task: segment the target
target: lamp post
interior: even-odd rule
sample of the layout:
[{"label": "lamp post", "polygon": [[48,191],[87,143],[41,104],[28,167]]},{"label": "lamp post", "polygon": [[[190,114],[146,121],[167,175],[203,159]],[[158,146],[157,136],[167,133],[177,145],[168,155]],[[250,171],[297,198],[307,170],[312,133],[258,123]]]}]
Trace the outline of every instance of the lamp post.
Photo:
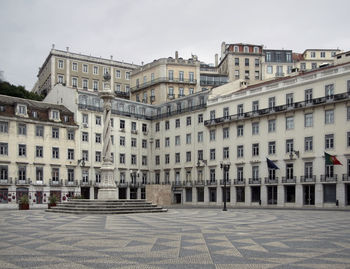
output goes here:
[{"label": "lamp post", "polygon": [[226,172],[228,172],[230,168],[230,163],[225,163],[221,162],[220,164],[220,168],[223,169],[223,173],[224,177],[223,175],[224,187],[224,195],[223,193],[224,204],[223,211],[227,211],[226,202],[227,198],[226,200],[227,189],[226,191],[227,184],[226,186],[228,174],[226,178]]}]

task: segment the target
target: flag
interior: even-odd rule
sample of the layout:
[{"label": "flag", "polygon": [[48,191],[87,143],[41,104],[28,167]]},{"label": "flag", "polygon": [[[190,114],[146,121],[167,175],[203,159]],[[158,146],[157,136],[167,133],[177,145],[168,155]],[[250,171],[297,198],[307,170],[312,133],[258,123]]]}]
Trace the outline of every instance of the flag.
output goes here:
[{"label": "flag", "polygon": [[270,160],[271,159],[266,158],[268,168],[271,169],[280,169],[274,164],[275,163]]},{"label": "flag", "polygon": [[327,152],[324,152],[325,156],[325,164],[328,165],[342,165],[338,159],[334,156],[326,153]]}]

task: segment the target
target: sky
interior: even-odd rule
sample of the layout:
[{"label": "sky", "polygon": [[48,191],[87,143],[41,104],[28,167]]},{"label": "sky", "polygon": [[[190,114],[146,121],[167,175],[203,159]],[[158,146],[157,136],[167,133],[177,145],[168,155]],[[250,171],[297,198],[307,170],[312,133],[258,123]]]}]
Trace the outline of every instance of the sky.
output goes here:
[{"label": "sky", "polygon": [[175,51],[179,51],[179,57],[190,58],[192,54],[198,56],[199,60],[209,63],[214,63],[214,53],[220,54],[221,43],[247,43],[263,45],[269,49],[291,49],[295,52],[301,52],[309,48],[338,48],[345,51],[350,50],[350,17],[348,13],[350,9],[350,1],[346,0],[295,0],[291,1],[279,0],[212,0],[62,0],[58,1],[48,0],[0,0],[0,77],[13,84],[25,86],[27,90],[31,90],[36,81],[39,68],[49,54],[53,43],[56,49],[65,50],[68,46],[70,51],[109,59],[112,54],[113,59],[136,64],[147,63],[159,58],[174,56]]}]

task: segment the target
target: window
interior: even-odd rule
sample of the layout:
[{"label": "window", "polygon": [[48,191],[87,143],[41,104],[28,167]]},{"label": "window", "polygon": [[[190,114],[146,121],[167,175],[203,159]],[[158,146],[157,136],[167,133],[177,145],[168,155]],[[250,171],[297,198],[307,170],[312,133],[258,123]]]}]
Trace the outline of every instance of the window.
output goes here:
[{"label": "window", "polygon": [[82,132],[82,141],[84,142],[88,142],[88,133],[86,132]]},{"label": "window", "polygon": [[257,143],[253,144],[252,145],[252,156],[259,156],[259,144]]},{"label": "window", "polygon": [[142,156],[142,165],[147,165],[147,156]]},{"label": "window", "polygon": [[245,66],[249,66],[249,58],[245,58]]},{"label": "window", "polygon": [[43,181],[43,168],[41,167],[36,167],[36,181]]},{"label": "window", "polygon": [[269,167],[268,171],[269,179],[274,180],[276,179],[276,169],[270,169]]},{"label": "window", "polygon": [[294,140],[292,139],[287,139],[286,142],[286,153],[290,153],[293,152],[294,148]]},{"label": "window", "polygon": [[84,64],[83,65],[83,71],[84,73],[88,73],[88,65]]},{"label": "window", "polygon": [[73,77],[72,80],[72,87],[76,87],[75,88],[77,87],[77,83],[78,79],[75,77]]},{"label": "window", "polygon": [[130,72],[125,72],[125,78],[126,80],[130,80]]},{"label": "window", "polygon": [[244,111],[243,106],[243,104],[239,104],[237,107],[237,112],[238,116],[243,116]]},{"label": "window", "polygon": [[120,120],[120,129],[125,129],[125,120]]},{"label": "window", "polygon": [[26,166],[19,166],[18,169],[18,178],[21,182],[22,181],[26,180]]},{"label": "window", "polygon": [[59,111],[56,110],[52,110],[51,113],[51,118],[54,120],[59,120]]},{"label": "window", "polygon": [[121,77],[121,71],[120,70],[116,70],[115,73],[116,78],[120,79]]},{"label": "window", "polygon": [[187,134],[186,135],[186,144],[191,144],[191,133]]},{"label": "window", "polygon": [[270,97],[268,100],[268,105],[270,109],[275,107],[275,102],[276,104],[275,99],[275,97]]},{"label": "window", "polygon": [[307,104],[312,103],[313,91],[313,89],[306,89],[305,92],[305,101]]},{"label": "window", "polygon": [[300,63],[300,69],[302,70],[306,70],[306,63]]},{"label": "window", "polygon": [[20,144],[19,147],[19,154],[17,155],[24,157],[26,156],[26,145],[22,144]]},{"label": "window", "polygon": [[347,146],[350,147],[350,132],[347,132]]},{"label": "window", "polygon": [[305,151],[312,151],[313,149],[313,138],[312,136],[310,137],[305,137],[304,142],[305,146],[304,147]]},{"label": "window", "polygon": [[96,151],[95,154],[95,162],[101,162],[101,152],[100,151]]},{"label": "window", "polygon": [[203,150],[198,150],[197,152],[198,158],[196,159],[200,160],[203,160]]},{"label": "window", "polygon": [[179,128],[180,126],[180,119],[176,119],[175,122],[175,128]]},{"label": "window", "polygon": [[52,131],[52,138],[57,138],[58,140],[59,136],[59,128],[54,128],[53,126]]},{"label": "window", "polygon": [[180,163],[180,153],[175,153],[175,163]]},{"label": "window", "polygon": [[170,125],[169,121],[165,121],[165,130],[169,130],[170,126]]},{"label": "window", "polygon": [[165,164],[169,164],[170,162],[170,155],[169,154],[165,154]]},{"label": "window", "polygon": [[310,53],[310,57],[313,58],[317,57],[316,56],[316,55],[315,51],[311,51]]},{"label": "window", "polygon": [[210,149],[210,160],[215,160],[215,149]]},{"label": "window", "polygon": [[271,155],[276,153],[276,142],[274,141],[270,141],[268,144],[268,154]]},{"label": "window", "polygon": [[180,136],[175,136],[175,145],[177,146],[181,144],[180,141]]},{"label": "window", "polygon": [[239,58],[235,58],[235,66],[239,66]]},{"label": "window", "polygon": [[155,148],[160,148],[160,139],[156,139],[155,142]]},{"label": "window", "polygon": [[157,155],[155,157],[155,163],[156,165],[160,165],[160,157],[161,156]]},{"label": "window", "polygon": [[306,127],[312,127],[313,125],[313,113],[308,113],[304,115],[304,122],[305,120],[304,125]]},{"label": "window", "polygon": [[114,119],[112,118],[111,117],[110,122],[111,127],[114,127]]},{"label": "window", "polygon": [[290,94],[286,94],[286,103],[288,107],[293,106],[293,93],[288,93]]},{"label": "window", "polygon": [[68,149],[67,159],[70,160],[74,160],[74,149]]},{"label": "window", "polygon": [[142,131],[143,133],[147,133],[147,124],[143,123],[142,126]]},{"label": "window", "polygon": [[252,111],[255,112],[259,110],[259,101],[253,101],[252,104]]},{"label": "window", "polygon": [[292,116],[288,117],[286,117],[286,130],[289,130],[294,129],[294,117]]},{"label": "window", "polygon": [[67,136],[68,140],[74,140],[74,130],[67,130]]},{"label": "window", "polygon": [[334,94],[334,84],[328,84],[330,85],[326,85],[325,88],[325,95],[327,99],[332,99]]},{"label": "window", "polygon": [[82,121],[84,124],[88,124],[88,114],[83,114],[82,117]]},{"label": "window", "polygon": [[0,168],[0,180],[7,180],[8,178],[8,166],[6,165],[1,165]]},{"label": "window", "polygon": [[216,130],[214,129],[212,130],[210,130],[210,141],[215,141]]},{"label": "window", "polygon": [[57,78],[58,82],[58,83],[63,84],[64,82],[64,76],[62,75],[58,75],[58,80]]},{"label": "window", "polygon": [[252,124],[252,135],[256,135],[259,134],[259,123],[257,122],[253,123]]},{"label": "window", "polygon": [[203,132],[198,132],[198,136],[197,134],[198,138],[198,142],[200,142],[198,143],[203,142]]},{"label": "window", "polygon": [[243,136],[244,134],[244,126],[242,125],[238,125],[237,128],[237,137]]},{"label": "window", "polygon": [[186,162],[191,162],[191,152],[189,151],[187,152],[186,153]]},{"label": "window", "polygon": [[309,179],[313,177],[313,163],[311,162],[305,162],[304,165],[304,174],[305,178]]},{"label": "window", "polygon": [[244,150],[243,145],[238,145],[237,148],[237,158],[243,158],[244,156]]},{"label": "window", "polygon": [[237,167],[237,181],[243,181],[244,177],[244,168],[242,167]]},{"label": "window", "polygon": [[168,70],[168,76],[169,80],[173,80],[174,78],[173,73],[174,75],[173,70]]},{"label": "window", "polygon": [[325,136],[325,149],[333,149],[334,147],[334,135],[332,134],[328,134],[326,135]]},{"label": "window", "polygon": [[136,131],[136,122],[131,122],[131,129],[132,131]]},{"label": "window", "polygon": [[257,58],[255,58],[255,67],[259,67],[260,65],[259,59]]},{"label": "window", "polygon": [[94,66],[93,69],[93,73],[94,75],[98,75],[99,71],[99,67],[98,66]]},{"label": "window", "polygon": [[87,79],[83,79],[82,81],[83,89],[87,90],[88,88],[88,80]]},{"label": "window", "polygon": [[223,116],[226,120],[227,119],[229,118],[229,107],[225,107],[224,109],[223,107]]},{"label": "window", "polygon": [[124,136],[120,136],[120,146],[125,146],[125,137]]},{"label": "window", "polygon": [[8,155],[8,143],[0,143],[0,155]]},{"label": "window", "polygon": [[235,79],[239,79],[240,77],[240,75],[239,70],[236,70],[234,71]]},{"label": "window", "polygon": [[215,181],[215,169],[210,169],[210,182],[214,183]]},{"label": "window", "polygon": [[276,120],[274,119],[270,120],[268,120],[268,130],[269,134],[271,132],[275,132],[276,126]]},{"label": "window", "polygon": [[245,70],[245,79],[249,79],[249,70]]},{"label": "window", "polygon": [[186,125],[189,126],[191,125],[191,117],[190,116],[186,118]]},{"label": "window", "polygon": [[325,113],[325,124],[333,124],[334,122],[334,110],[326,110]]},{"label": "window", "polygon": [[268,74],[272,74],[273,72],[273,66],[268,65],[267,68],[267,72]]},{"label": "window", "polygon": [[229,157],[229,147],[224,147],[223,150],[223,159],[228,159]]},{"label": "window", "polygon": [[158,132],[160,131],[160,124],[158,121],[155,126],[155,131]]},{"label": "window", "polygon": [[137,139],[135,138],[131,138],[131,147],[137,147]]},{"label": "window", "polygon": [[255,180],[259,179],[259,166],[252,166],[252,179]]},{"label": "window", "polygon": [[137,163],[137,156],[133,154],[131,156],[131,163],[132,165],[136,165]]},{"label": "window", "polygon": [[226,127],[224,128],[223,129],[223,139],[225,139],[229,138],[229,129],[230,128]]},{"label": "window", "polygon": [[53,147],[52,150],[52,158],[55,159],[59,159],[59,148],[55,147]]},{"label": "window", "polygon": [[101,125],[101,117],[100,116],[96,116],[95,119],[95,124],[97,125]]},{"label": "window", "polygon": [[26,135],[26,124],[18,124],[18,134],[21,135]]},{"label": "window", "polygon": [[179,71],[179,81],[183,82],[184,80],[184,72],[183,71]]},{"label": "window", "polygon": [[210,111],[210,120],[216,119],[215,118],[215,110],[211,110],[213,111]]},{"label": "window", "polygon": [[[8,133],[8,122],[5,122],[1,121],[0,124],[0,133]],[[349,108],[348,110],[350,111]]]},{"label": "window", "polygon": [[43,137],[44,135],[44,126],[43,126],[39,125],[41,126],[36,126],[36,136],[39,137]]},{"label": "window", "polygon": [[294,167],[293,163],[287,163],[286,166],[286,179],[293,179],[294,177]]},{"label": "window", "polygon": [[59,69],[63,69],[64,68],[64,64],[63,60],[58,60],[58,67]]},{"label": "window", "polygon": [[142,148],[147,148],[147,141],[148,140],[144,139],[142,141]]},{"label": "window", "polygon": [[[203,123],[203,114],[198,114],[198,123]],[[350,113],[349,114],[349,119],[350,117]],[[350,109],[348,109],[349,111],[350,111]]]},{"label": "window", "polygon": [[36,157],[38,158],[42,158],[43,156],[43,147],[41,146],[36,146]]},{"label": "window", "polygon": [[78,64],[75,62],[73,62],[72,65],[72,71],[78,71]]},{"label": "window", "polygon": [[165,139],[165,147],[169,147],[170,145],[170,139],[171,138],[167,137]]}]

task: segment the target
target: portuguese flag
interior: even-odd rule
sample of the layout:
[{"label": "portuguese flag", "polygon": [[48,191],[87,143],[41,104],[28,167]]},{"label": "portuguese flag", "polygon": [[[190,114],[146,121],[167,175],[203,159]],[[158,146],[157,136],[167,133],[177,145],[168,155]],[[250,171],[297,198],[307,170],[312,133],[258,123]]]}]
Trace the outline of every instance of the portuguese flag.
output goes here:
[{"label": "portuguese flag", "polygon": [[338,159],[334,156],[326,153],[327,152],[324,152],[325,156],[325,164],[328,165],[342,165]]}]

